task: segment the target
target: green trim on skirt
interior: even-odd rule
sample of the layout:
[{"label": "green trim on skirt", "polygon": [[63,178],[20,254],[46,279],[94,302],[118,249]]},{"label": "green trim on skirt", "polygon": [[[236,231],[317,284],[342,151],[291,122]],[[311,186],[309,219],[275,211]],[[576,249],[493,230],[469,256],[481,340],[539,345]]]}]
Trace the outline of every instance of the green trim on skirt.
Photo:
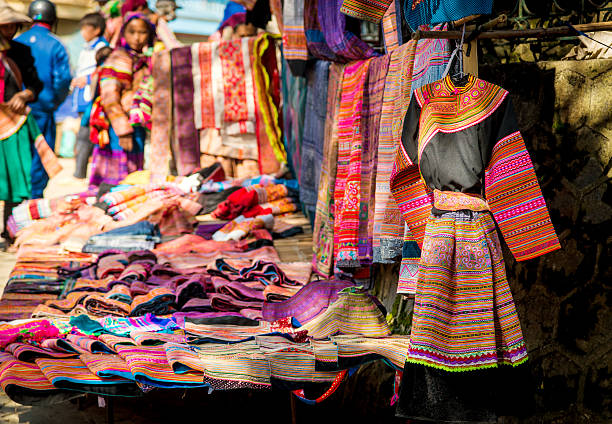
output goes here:
[{"label": "green trim on skirt", "polygon": [[30,114],[23,125],[12,135],[0,141],[0,200],[18,203],[31,197],[31,179],[30,172],[32,160],[32,146],[40,131],[32,115]]}]

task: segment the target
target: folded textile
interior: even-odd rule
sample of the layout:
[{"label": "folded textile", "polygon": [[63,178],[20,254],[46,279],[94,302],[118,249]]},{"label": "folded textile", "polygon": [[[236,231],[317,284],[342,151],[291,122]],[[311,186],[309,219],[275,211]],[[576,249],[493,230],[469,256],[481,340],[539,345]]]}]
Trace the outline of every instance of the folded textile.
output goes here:
[{"label": "folded textile", "polygon": [[265,302],[262,309],[263,319],[267,321],[275,321],[287,317],[292,317],[298,320],[302,324],[306,324],[319,315],[338,299],[338,292],[348,287],[353,286],[353,283],[347,281],[333,280],[320,280],[310,282],[302,288],[290,298],[284,301],[275,303]]},{"label": "folded textile", "polygon": [[209,295],[211,306],[213,310],[222,311],[230,311],[228,312],[236,311],[238,312],[242,309],[261,309],[263,305],[263,302],[253,301],[242,301],[237,299],[232,296],[227,295],[218,293],[214,293]]},{"label": "folded textile", "polygon": [[128,316],[131,311],[131,307],[125,303],[120,301],[110,299],[98,294],[90,294],[83,302],[83,306],[87,312],[92,315],[102,317],[107,315],[118,316]]},{"label": "folded textile", "polygon": [[118,345],[117,349],[119,356],[127,362],[130,372],[133,375],[137,382],[155,387],[168,388],[184,388],[203,387],[207,385],[202,382],[202,373],[188,372],[178,374],[174,372],[167,360],[165,350],[163,346],[130,346]]},{"label": "folded textile", "polygon": [[247,236],[253,230],[264,228],[272,229],[274,224],[274,217],[270,214],[266,215],[262,215],[250,218],[247,218],[241,215],[231,221],[222,228],[213,234],[213,240],[218,241],[239,240]]},{"label": "folded textile", "polygon": [[80,354],[80,359],[94,375],[102,379],[106,379],[121,378],[134,381],[136,379],[131,373],[127,364],[118,354]]},{"label": "folded textile", "polygon": [[390,330],[382,311],[369,294],[356,288],[346,288],[338,293],[338,299],[327,308],[327,310],[305,324],[300,328],[308,331],[308,335],[315,339],[322,339],[337,334],[355,334],[370,337],[382,337],[390,334]]},{"label": "folded textile", "polygon": [[131,305],[131,316],[137,316],[144,315],[147,313],[151,313],[155,315],[165,315],[175,311],[175,296],[174,291],[164,287],[160,287],[152,290],[147,294],[135,297]]}]

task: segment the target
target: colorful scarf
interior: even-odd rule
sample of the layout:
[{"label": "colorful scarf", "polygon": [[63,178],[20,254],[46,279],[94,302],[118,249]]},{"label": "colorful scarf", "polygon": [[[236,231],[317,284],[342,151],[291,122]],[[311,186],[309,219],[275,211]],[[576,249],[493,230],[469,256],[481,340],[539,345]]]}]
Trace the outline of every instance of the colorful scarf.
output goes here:
[{"label": "colorful scarf", "polygon": [[171,95],[172,89],[171,68],[170,51],[162,51],[153,55],[153,101],[155,105],[152,111],[151,145],[151,182],[155,183],[165,181],[166,177],[169,173],[169,163],[171,155],[170,149],[172,110],[172,99]]},{"label": "colorful scarf", "polygon": [[329,79],[327,97],[327,117],[324,130],[324,146],[316,209],[315,221],[313,229],[313,270],[327,278],[332,274],[334,257],[334,222],[335,210],[334,199],[338,150],[338,121],[342,89],[342,83],[345,65],[331,64],[329,71]]},{"label": "colorful scarf", "polygon": [[354,62],[346,67],[343,81],[338,124],[338,161],[334,200],[335,208],[334,249],[337,267],[359,267],[358,240],[361,183],[361,160],[362,146],[361,117],[364,89],[370,60]]},{"label": "colorful scarf", "polygon": [[283,7],[283,32],[282,36],[283,46],[283,54],[291,71],[294,76],[303,76],[306,69],[306,62],[308,59],[308,49],[304,27],[304,0],[285,0]]},{"label": "colorful scarf", "polygon": [[282,68],[283,117],[284,129],[284,139],[285,149],[287,153],[287,163],[294,176],[299,179],[301,169],[301,146],[303,135],[305,110],[307,91],[307,82],[305,78],[298,76],[294,76],[289,70],[288,62],[284,61]]},{"label": "colorful scarf", "polygon": [[179,175],[187,175],[200,167],[200,155],[199,136],[194,121],[194,81],[192,73],[192,60],[191,47],[182,47],[171,50],[171,54],[174,130],[172,143],[176,167]]},{"label": "colorful scarf", "polygon": [[345,62],[344,58],[337,56],[330,48],[327,44],[319,22],[319,17],[318,13],[319,7],[319,0],[304,0],[304,24],[307,44],[309,52],[315,57],[322,60],[326,60],[334,62]]}]

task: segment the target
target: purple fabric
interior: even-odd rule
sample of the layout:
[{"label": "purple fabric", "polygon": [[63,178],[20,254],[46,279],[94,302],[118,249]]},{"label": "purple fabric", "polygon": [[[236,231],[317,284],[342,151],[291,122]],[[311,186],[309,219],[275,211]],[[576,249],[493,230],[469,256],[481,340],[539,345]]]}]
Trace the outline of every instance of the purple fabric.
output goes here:
[{"label": "purple fabric", "polygon": [[172,144],[174,148],[174,158],[179,175],[188,175],[200,167],[200,154],[198,133],[195,126],[194,119],[194,109],[193,100],[194,90],[192,70],[192,59],[191,46],[173,49],[171,53],[173,92],[174,124],[175,126],[173,140]]},{"label": "purple fabric", "polygon": [[319,0],[304,0],[304,26],[307,44],[309,52],[315,57],[319,59],[335,62],[346,62],[345,57],[338,57],[330,48],[327,44],[323,33],[320,26],[318,14],[318,8]]},{"label": "purple fabric", "polygon": [[259,302],[241,301],[231,296],[219,293],[209,294],[212,308],[214,310],[225,312],[238,312],[242,309],[261,309],[263,305],[263,302]]},{"label": "purple fabric", "polygon": [[182,312],[206,312],[211,311],[211,300],[205,299],[195,298],[197,299],[191,299],[184,304],[181,309]]},{"label": "purple fabric", "polygon": [[241,315],[245,317],[250,319],[259,321],[263,320],[262,314],[261,310],[253,309],[244,309],[240,310]]},{"label": "purple fabric", "polygon": [[265,297],[262,290],[257,290],[246,286],[242,283],[237,281],[233,281],[223,286],[219,289],[219,293],[226,294],[231,296],[239,300],[248,301],[264,301]]},{"label": "purple fabric", "polygon": [[207,224],[199,224],[194,234],[204,238],[208,240],[212,239],[212,235],[217,231],[222,228],[227,224],[223,223]]},{"label": "purple fabric", "polygon": [[354,284],[348,281],[328,280],[312,281],[302,288],[293,296],[285,301],[273,303],[265,302],[262,311],[263,319],[267,321],[271,322],[288,317],[292,317],[298,320],[301,324],[305,324],[313,319],[328,308],[328,306],[338,298],[337,293],[341,290]]},{"label": "purple fabric", "polygon": [[352,32],[347,29],[347,17],[340,10],[343,0],[326,0],[318,3],[318,20],[327,45],[337,56],[343,58],[345,61],[362,60],[378,55],[371,47]]},{"label": "purple fabric", "polygon": [[98,186],[103,182],[112,185],[117,185],[129,174],[143,168],[144,162],[144,156],[143,152],[133,152],[127,153],[122,150],[112,150],[108,148],[99,148],[97,145],[94,149],[92,159],[92,173],[90,179],[90,185],[94,186]]}]

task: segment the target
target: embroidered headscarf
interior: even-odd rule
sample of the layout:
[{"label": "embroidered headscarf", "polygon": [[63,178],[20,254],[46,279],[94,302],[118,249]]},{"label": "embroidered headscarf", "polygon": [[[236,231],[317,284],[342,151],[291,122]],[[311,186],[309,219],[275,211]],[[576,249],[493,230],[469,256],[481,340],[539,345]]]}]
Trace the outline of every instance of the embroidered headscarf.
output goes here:
[{"label": "embroidered headscarf", "polygon": [[[124,19],[124,22],[121,28],[120,34],[119,47],[123,48],[133,59],[133,72],[145,66],[151,67],[151,58],[153,51],[153,47],[156,36],[156,30],[155,26],[146,15],[138,12],[127,13]],[[135,19],[139,19],[145,22],[149,31],[149,37],[147,45],[142,52],[138,52],[132,49],[127,42],[124,35],[127,25]]]}]

